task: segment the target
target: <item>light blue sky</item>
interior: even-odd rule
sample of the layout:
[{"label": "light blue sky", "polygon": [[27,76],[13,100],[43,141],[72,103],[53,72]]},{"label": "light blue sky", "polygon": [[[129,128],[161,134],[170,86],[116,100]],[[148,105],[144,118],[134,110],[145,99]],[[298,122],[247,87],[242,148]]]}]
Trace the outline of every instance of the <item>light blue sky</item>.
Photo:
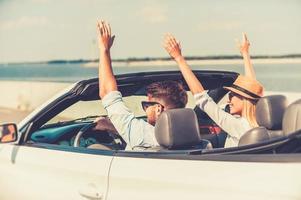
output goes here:
[{"label": "light blue sky", "polygon": [[171,32],[182,42],[183,53],[187,56],[226,55],[238,54],[234,39],[240,38],[242,32],[247,32],[252,45],[250,53],[258,55],[264,54],[273,55],[296,53],[301,53],[301,0],[254,0],[250,1],[236,0],[165,0],[141,1],[135,0],[0,0],[0,63],[7,62],[34,61],[57,59],[88,59],[97,57],[96,36],[96,18],[102,18],[108,20],[111,24],[113,32],[116,36],[115,42],[112,52],[113,58],[142,57],[163,57],[167,56],[162,47],[162,38],[164,33]]}]

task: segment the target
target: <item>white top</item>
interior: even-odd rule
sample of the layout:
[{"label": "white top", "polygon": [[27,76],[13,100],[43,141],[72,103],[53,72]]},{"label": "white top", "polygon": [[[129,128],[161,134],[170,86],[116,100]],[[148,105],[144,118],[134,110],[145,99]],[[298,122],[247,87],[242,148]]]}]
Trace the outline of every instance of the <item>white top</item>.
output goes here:
[{"label": "white top", "polygon": [[221,128],[226,132],[228,133],[225,144],[225,147],[237,147],[240,139],[242,135],[252,128],[252,127],[246,119],[240,116],[232,115],[226,112],[217,105],[207,93],[207,91],[204,91],[204,92],[196,94],[194,96],[196,103],[203,111],[207,113],[210,118]]},{"label": "white top", "polygon": [[118,91],[112,91],[105,96],[102,100],[102,103],[107,112],[108,116],[116,129],[120,135],[127,143],[126,150],[142,150],[146,149],[150,147],[157,146],[159,145],[155,137],[154,131],[154,127],[142,119],[135,118],[134,113],[124,104],[121,93]]}]

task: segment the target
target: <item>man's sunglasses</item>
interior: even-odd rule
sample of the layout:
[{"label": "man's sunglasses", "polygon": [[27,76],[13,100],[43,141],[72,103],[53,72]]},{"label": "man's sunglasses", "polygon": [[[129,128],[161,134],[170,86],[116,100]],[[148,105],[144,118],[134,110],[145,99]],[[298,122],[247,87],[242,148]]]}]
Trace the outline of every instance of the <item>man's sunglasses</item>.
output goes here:
[{"label": "man's sunglasses", "polygon": [[161,104],[157,102],[147,101],[142,101],[141,104],[144,111],[146,111],[147,108],[154,105],[159,105],[163,108],[165,107]]}]

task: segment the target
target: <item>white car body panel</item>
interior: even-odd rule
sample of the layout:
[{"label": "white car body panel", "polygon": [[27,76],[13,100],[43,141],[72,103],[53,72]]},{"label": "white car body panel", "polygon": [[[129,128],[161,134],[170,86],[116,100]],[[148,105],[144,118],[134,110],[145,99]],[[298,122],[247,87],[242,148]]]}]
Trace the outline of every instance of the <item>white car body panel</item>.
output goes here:
[{"label": "white car body panel", "polygon": [[265,200],[269,199],[278,200],[282,200],[287,199],[296,200],[301,198],[301,163],[277,163],[243,162],[236,162],[189,160],[153,159],[122,157],[115,157],[110,172],[110,180],[108,196],[108,200],[129,199],[133,200],[137,199],[141,200],[166,199],[178,200],[189,199],[214,199],[249,200],[260,199]]},{"label": "white car body panel", "polygon": [[92,194],[97,192],[104,199],[107,189],[107,179],[111,161],[113,157],[109,156],[76,153],[65,151],[51,150],[24,146],[8,145],[1,144],[0,149],[0,185],[1,189],[0,196],[0,200],[11,200],[15,199],[32,200],[48,200],[66,199],[79,200],[86,199],[79,193],[88,194]]}]

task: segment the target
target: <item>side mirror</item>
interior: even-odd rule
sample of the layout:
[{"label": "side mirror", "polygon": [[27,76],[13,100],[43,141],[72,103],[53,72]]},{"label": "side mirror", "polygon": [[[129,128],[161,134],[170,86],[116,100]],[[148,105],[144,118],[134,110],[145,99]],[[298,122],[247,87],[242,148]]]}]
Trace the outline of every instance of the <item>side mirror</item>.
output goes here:
[{"label": "side mirror", "polygon": [[18,130],[16,124],[12,123],[6,123],[8,124],[4,124],[0,125],[0,143],[4,143],[13,142],[17,140]]}]

